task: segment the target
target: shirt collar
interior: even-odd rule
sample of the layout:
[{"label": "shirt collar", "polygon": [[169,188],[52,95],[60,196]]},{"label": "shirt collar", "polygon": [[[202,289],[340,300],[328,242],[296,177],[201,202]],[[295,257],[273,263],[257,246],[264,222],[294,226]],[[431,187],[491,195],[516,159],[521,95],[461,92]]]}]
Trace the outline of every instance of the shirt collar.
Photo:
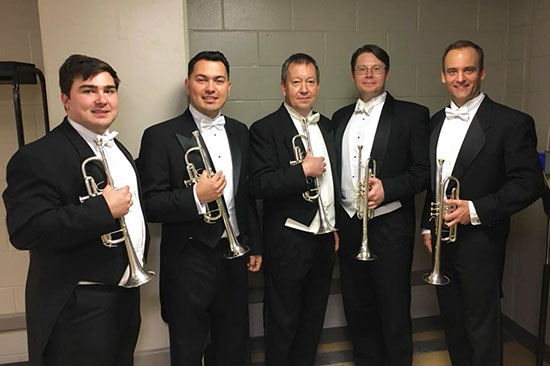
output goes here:
[{"label": "shirt collar", "polygon": [[378,105],[384,103],[387,95],[386,91],[383,92],[383,93],[375,97],[370,99],[366,102],[364,101],[360,98],[357,100],[355,108],[355,112],[359,112],[368,111],[367,115],[369,115],[373,108]]},{"label": "shirt collar", "polygon": [[481,92],[479,92],[481,93],[477,96],[469,100],[462,106],[459,108],[451,99],[450,107],[452,110],[465,109],[470,113],[477,110],[482,102],[485,96],[485,94]]},{"label": "shirt collar", "polygon": [[[301,121],[296,117],[304,117],[297,111],[295,109],[285,102],[284,101],[284,105],[291,118],[296,120],[299,122]],[[314,113],[313,109],[311,109],[305,117],[306,118],[309,120],[313,117]]]},{"label": "shirt collar", "polygon": [[[79,134],[86,142],[92,146],[96,146],[96,145],[95,141],[98,135],[97,133],[88,129],[82,125],[78,123],[73,121],[69,118],[67,116],[67,119],[70,124]],[[108,129],[104,134],[105,135],[110,133]]]},{"label": "shirt collar", "polygon": [[190,103],[189,108],[189,109],[193,117],[195,123],[201,132],[203,132],[201,128],[201,122],[204,123],[211,123],[215,120],[221,117],[223,117],[219,111],[215,118],[211,118],[207,116],[199,111],[191,104]]}]

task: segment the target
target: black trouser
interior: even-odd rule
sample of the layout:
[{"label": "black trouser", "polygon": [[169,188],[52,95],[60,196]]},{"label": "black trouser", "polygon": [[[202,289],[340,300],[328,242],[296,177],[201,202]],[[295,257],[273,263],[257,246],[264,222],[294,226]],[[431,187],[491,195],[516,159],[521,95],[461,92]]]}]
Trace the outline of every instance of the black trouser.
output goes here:
[{"label": "black trouser", "polygon": [[140,318],[139,289],[135,288],[130,289],[117,286],[95,285],[80,285],[75,288],[56,323],[48,342],[44,355],[45,365],[52,366],[98,366],[133,366],[133,356],[139,332]]},{"label": "black trouser", "polygon": [[450,356],[453,366],[499,366],[503,364],[500,299],[502,294],[501,283],[505,246],[507,232],[497,234],[503,238],[495,241],[487,232],[492,228],[484,228],[468,225],[458,227],[457,242],[450,244],[442,244],[441,269],[443,274],[450,278],[450,283],[445,286],[437,286],[437,293]]},{"label": "black trouser", "polygon": [[[358,261],[354,257],[360,249],[363,222],[355,217],[350,218],[343,210],[339,210],[338,223],[340,238],[339,258],[344,308],[351,339],[354,347],[353,353],[356,365],[382,366],[386,365],[405,366],[412,364],[412,342],[410,308],[411,291],[410,284],[410,274],[412,263],[414,224],[405,224],[408,220],[403,209],[400,209],[368,221],[368,240],[370,251],[378,257],[370,262]],[[395,224],[402,222],[401,226]]]},{"label": "black trouser", "polygon": [[275,248],[266,248],[264,272],[265,276],[264,320],[265,332],[265,346],[266,364],[270,366],[298,366],[313,365],[322,328],[329,294],[335,257],[333,233],[321,235],[315,235],[284,227]]},{"label": "black trouser", "polygon": [[248,347],[248,282],[246,262],[247,256],[229,260],[221,257],[228,249],[228,239],[222,239],[214,250],[196,241],[190,241],[185,248],[179,265],[166,279],[166,293],[170,342],[171,365],[200,366],[207,335],[210,330],[211,340],[208,353],[207,364],[214,364],[218,366],[244,366],[249,360]]}]

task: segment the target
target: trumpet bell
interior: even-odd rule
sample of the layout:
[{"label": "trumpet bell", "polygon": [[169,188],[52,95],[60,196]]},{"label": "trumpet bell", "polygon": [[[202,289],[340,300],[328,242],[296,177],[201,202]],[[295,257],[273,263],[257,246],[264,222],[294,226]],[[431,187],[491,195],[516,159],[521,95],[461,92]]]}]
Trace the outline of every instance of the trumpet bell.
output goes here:
[{"label": "trumpet bell", "polygon": [[222,258],[229,259],[233,259],[238,258],[247,254],[250,250],[251,249],[247,246],[243,246],[239,245],[229,249],[229,251],[224,254]]},{"label": "trumpet bell", "polygon": [[145,271],[142,267],[137,267],[127,280],[122,286],[126,288],[131,288],[138,287],[148,282],[154,278],[156,272],[149,271]]},{"label": "trumpet bell", "polygon": [[359,251],[355,257],[353,257],[357,260],[362,261],[374,261],[377,257],[377,256],[370,252],[368,246],[362,245]]},{"label": "trumpet bell", "polygon": [[446,285],[450,283],[450,279],[446,276],[436,272],[433,272],[429,273],[425,273],[422,277],[422,278],[426,283],[434,285],[442,286]]}]

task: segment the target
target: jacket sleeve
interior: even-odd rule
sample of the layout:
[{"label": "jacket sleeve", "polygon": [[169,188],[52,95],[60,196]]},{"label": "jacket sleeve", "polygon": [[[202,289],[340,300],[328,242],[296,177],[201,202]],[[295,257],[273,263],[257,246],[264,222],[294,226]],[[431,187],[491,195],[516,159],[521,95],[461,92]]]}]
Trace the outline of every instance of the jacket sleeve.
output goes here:
[{"label": "jacket sleeve", "polygon": [[505,130],[502,144],[503,154],[504,182],[499,190],[473,201],[478,215],[483,225],[491,225],[497,221],[513,214],[529,205],[541,196],[544,188],[544,183],[540,165],[536,151],[536,133],[533,119],[529,116],[521,114],[522,118],[518,118]]},{"label": "jacket sleeve", "polygon": [[113,217],[103,196],[93,197],[80,204],[76,196],[74,203],[67,204],[64,200],[61,190],[63,186],[73,182],[63,182],[63,178],[54,177],[52,172],[37,159],[25,151],[20,150],[12,157],[7,167],[7,187],[3,194],[7,214],[6,220],[11,243],[18,249],[37,250],[43,251],[64,249],[88,244],[95,239],[99,241],[101,235],[118,229],[118,223]]},{"label": "jacket sleeve", "polygon": [[301,164],[291,166],[289,162],[292,156],[279,156],[280,150],[283,146],[277,146],[277,142],[282,142],[282,136],[276,136],[277,132],[272,126],[268,124],[269,120],[263,120],[261,124],[256,123],[252,126],[250,131],[251,137],[251,154],[252,170],[250,178],[250,188],[252,196],[259,199],[273,199],[285,197],[292,195],[300,194],[308,189],[308,185]]},{"label": "jacket sleeve", "polygon": [[384,188],[384,203],[386,203],[410,197],[424,190],[429,185],[430,177],[429,154],[429,114],[428,109],[423,107],[415,112],[411,120],[409,144],[407,150],[411,161],[408,169],[395,176],[382,179],[382,183]]}]

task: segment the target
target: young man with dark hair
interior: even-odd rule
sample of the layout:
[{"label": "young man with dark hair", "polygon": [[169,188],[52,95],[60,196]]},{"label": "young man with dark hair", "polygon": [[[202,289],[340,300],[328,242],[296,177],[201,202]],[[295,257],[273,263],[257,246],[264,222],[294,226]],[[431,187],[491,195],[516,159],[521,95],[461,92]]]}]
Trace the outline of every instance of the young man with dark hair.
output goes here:
[{"label": "young man with dark hair", "polygon": [[[143,135],[138,165],[143,185],[146,211],[150,222],[162,222],[160,294],[163,318],[169,325],[171,365],[200,366],[203,350],[209,331],[211,338],[205,357],[205,365],[246,365],[249,360],[248,349],[248,285],[247,268],[254,273],[261,267],[261,245],[255,201],[250,197],[247,179],[249,172],[249,141],[248,130],[244,124],[221,114],[221,110],[227,99],[230,90],[229,65],[224,55],[216,51],[203,51],[189,61],[189,74],[184,84],[189,97],[189,107],[182,115],[148,128]],[[230,234],[224,225],[224,217],[208,224],[204,219],[208,209],[214,217],[224,205],[227,212],[227,221],[241,245],[251,247],[249,255],[231,259],[223,258],[229,250]],[[189,178],[185,154],[201,175],[197,184],[186,184]],[[197,146],[193,131],[198,131],[201,143],[205,148],[204,152],[187,153],[190,148]],[[203,158],[213,169],[213,175],[208,174]]]},{"label": "young man with dark hair", "polygon": [[[485,74],[482,49],[471,41],[457,41],[448,46],[444,53],[441,75],[441,80],[446,86],[451,98],[450,106],[437,112],[430,121],[431,134],[430,139],[431,189],[427,195],[422,227],[434,229],[430,216],[430,202],[436,202],[438,160],[443,159],[442,181],[453,175],[460,183],[459,199],[448,199],[445,203],[456,208],[443,217],[445,227],[457,227],[457,240],[441,246],[441,273],[450,279],[450,283],[436,288],[451,361],[454,366],[498,366],[503,365],[500,299],[502,295],[502,275],[511,215],[524,208],[541,196],[543,189],[543,178],[536,150],[536,133],[533,119],[528,115],[495,102],[480,90]],[[424,242],[428,250],[432,252],[432,235],[429,230],[423,230]],[[444,188],[447,196],[455,184]]]},{"label": "young man with dark hair", "polygon": [[[281,89],[285,101],[278,110],[253,124],[251,131],[252,168],[250,183],[253,196],[263,200],[263,223],[265,250],[265,283],[264,318],[266,364],[272,366],[289,365],[313,365],[322,328],[330,287],[338,237],[333,228],[335,224],[334,205],[336,192],[333,147],[331,141],[330,122],[326,117],[314,112],[312,107],[319,93],[319,70],[315,61],[311,56],[300,53],[291,56],[284,62],[281,73]],[[295,148],[300,148],[303,154],[295,154]]]},{"label": "young man with dark hair", "polygon": [[[103,61],[88,56],[71,55],[61,67],[59,74],[62,101],[67,115],[60,125],[44,137],[19,149],[9,162],[7,169],[7,187],[3,195],[7,211],[7,224],[12,244],[19,249],[29,250],[31,254],[26,291],[26,309],[30,364],[35,365],[133,365],[133,354],[137,340],[140,324],[139,289],[124,287],[129,275],[128,258],[124,243],[110,249],[102,243],[100,236],[120,229],[119,219],[124,217],[130,240],[139,261],[143,263],[147,249],[148,237],[139,191],[139,183],[131,154],[114,138],[117,132],[108,132],[118,113],[118,78],[113,68]],[[89,195],[81,171],[81,165],[85,159],[102,155],[96,141],[104,140],[103,148],[115,186],[101,185],[102,195],[80,199]],[[105,182],[106,175],[102,164],[88,164],[87,174],[97,182]]]},{"label": "young man with dark hair", "polygon": [[[404,366],[412,364],[412,337],[410,309],[411,294],[410,283],[415,227],[415,213],[414,196],[425,189],[429,183],[428,147],[428,109],[417,104],[394,99],[385,89],[385,85],[390,76],[388,55],[380,46],[368,44],[361,47],[353,54],[351,63],[352,79],[359,93],[358,101],[335,112],[332,118],[335,128],[336,159],[342,191],[337,207],[337,224],[340,230],[341,241],[339,258],[344,308],[353,346],[355,365],[384,366]],[[362,261],[355,258],[363,245],[363,229],[367,229],[368,248],[375,259],[370,261]],[[358,191],[359,179],[366,179],[364,185],[368,192],[368,199],[366,203]],[[375,161],[372,167],[375,178],[366,178],[366,162],[369,157]],[[361,212],[364,216],[367,208],[373,212],[373,216],[364,228],[363,219],[359,219]],[[358,177],[359,165],[363,166],[362,177]],[[367,207],[359,208],[358,203]]]}]

